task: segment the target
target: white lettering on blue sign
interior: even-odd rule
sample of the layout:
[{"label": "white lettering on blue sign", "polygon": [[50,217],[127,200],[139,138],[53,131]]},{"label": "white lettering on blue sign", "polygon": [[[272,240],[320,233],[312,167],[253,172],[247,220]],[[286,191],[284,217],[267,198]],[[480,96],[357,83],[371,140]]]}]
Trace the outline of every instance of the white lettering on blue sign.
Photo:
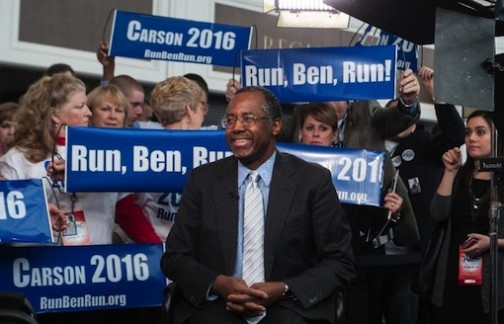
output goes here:
[{"label": "white lettering on blue sign", "polygon": [[402,60],[398,60],[397,63],[397,69],[404,70],[409,69],[411,65],[411,62]]},{"label": "white lettering on blue sign", "polygon": [[368,194],[363,192],[354,192],[342,191],[338,190],[337,192],[339,200],[341,201],[345,201],[349,202],[351,201],[355,204],[359,205],[363,204],[367,204],[369,202],[368,198]]},{"label": "white lettering on blue sign", "polygon": [[17,258],[13,264],[13,282],[15,286],[19,288],[29,287],[55,286],[86,284],[85,270],[85,266],[68,266],[62,267],[58,266],[54,267],[30,267],[30,262],[24,258]]},{"label": "white lettering on blue sign", "polygon": [[191,54],[187,54],[183,52],[178,52],[176,53],[164,51],[154,51],[149,49],[145,49],[144,54],[144,58],[149,59],[159,59],[166,60],[181,61],[198,63],[202,63],[211,64],[213,58],[210,56],[197,55]]},{"label": "white lettering on blue sign", "polygon": [[245,65],[245,84],[250,85],[266,87],[271,86],[281,86],[288,87],[288,81],[284,79],[284,75],[283,68],[279,67],[273,68],[259,68],[253,65]]},{"label": "white lettering on blue sign", "polygon": [[376,82],[391,81],[391,78],[393,75],[391,70],[392,64],[391,60],[385,60],[384,64],[379,63],[373,64],[363,64],[357,63],[353,61],[343,61],[343,83],[353,83]]},{"label": "white lettering on blue sign", "polygon": [[228,151],[211,151],[204,147],[195,146],[193,149],[193,168],[195,168],[204,164],[218,160],[232,155],[232,152]]},{"label": "white lettering on blue sign", "polygon": [[402,39],[401,37],[397,37],[397,38],[393,43],[392,45],[396,45],[402,51],[406,53],[408,53],[414,50],[415,48],[415,44],[406,40]]},{"label": "white lettering on blue sign", "polygon": [[364,182],[366,179],[372,183],[376,183],[379,179],[380,173],[380,161],[376,159],[368,163],[364,158],[358,158],[352,159],[346,156],[342,156],[337,162],[337,163],[341,168],[337,175],[337,179],[341,181],[354,182]]},{"label": "white lettering on blue sign", "polygon": [[182,165],[182,159],[181,152],[176,150],[171,151],[171,150],[164,151],[158,150],[149,151],[149,148],[145,146],[133,146],[133,153],[134,158],[133,165],[133,172],[145,172],[149,171],[158,172],[174,172],[184,174],[187,172],[187,167]]},{"label": "white lettering on blue sign", "polygon": [[293,85],[301,85],[308,84],[312,85],[321,84],[330,84],[337,85],[338,80],[333,77],[333,68],[331,65],[319,66],[310,66],[306,67],[304,63],[293,63]]},{"label": "white lettering on blue sign", "polygon": [[129,253],[121,259],[118,255],[112,254],[105,257],[101,255],[93,255],[90,260],[90,264],[96,266],[96,268],[92,277],[92,283],[118,282],[122,280],[131,281],[146,281],[149,277],[149,267],[147,262],[148,258],[144,253],[138,253],[133,256]]},{"label": "white lettering on blue sign", "polygon": [[24,196],[22,192],[18,191],[12,191],[8,192],[6,198],[4,192],[0,192],[0,220],[5,220],[9,217],[13,219],[21,219],[25,217],[27,213],[25,204],[23,200]]},{"label": "white lettering on blue sign", "polygon": [[169,45],[182,46],[183,42],[183,33],[176,33],[168,31],[161,30],[147,29],[142,28],[141,21],[133,20],[129,22],[127,30],[127,36],[128,40],[132,41],[136,41],[145,43],[149,43],[164,44]]},{"label": "white lettering on blue sign", "polygon": [[210,29],[203,29],[201,30],[195,27],[193,27],[188,30],[188,34],[192,36],[188,41],[186,45],[188,47],[208,49],[212,47],[216,49],[233,50],[235,46],[236,33],[232,32],[228,31],[229,32],[216,31],[216,32]]},{"label": "white lettering on blue sign", "polygon": [[73,145],[71,152],[72,156],[71,171],[80,171],[84,172],[88,171],[93,172],[121,172],[121,174],[125,174],[127,170],[126,166],[121,165],[121,154],[120,150],[112,150],[90,149],[82,145]]},{"label": "white lettering on blue sign", "polygon": [[85,294],[81,296],[73,296],[65,295],[57,297],[52,298],[43,296],[40,297],[40,301],[39,310],[58,310],[62,311],[70,309],[78,308],[101,307],[108,307],[116,305],[119,306],[126,306],[127,302],[126,297],[128,296],[125,294],[111,295],[106,296],[102,295],[96,296],[88,294]]}]

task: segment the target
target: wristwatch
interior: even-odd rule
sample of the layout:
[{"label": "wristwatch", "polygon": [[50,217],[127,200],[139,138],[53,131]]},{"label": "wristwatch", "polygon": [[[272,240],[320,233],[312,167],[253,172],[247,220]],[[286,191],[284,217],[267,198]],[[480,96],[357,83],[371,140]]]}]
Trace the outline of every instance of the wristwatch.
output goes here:
[{"label": "wristwatch", "polygon": [[291,290],[290,290],[289,286],[285,283],[284,290],[282,294],[282,297],[285,299],[290,299],[294,297]]},{"label": "wristwatch", "polygon": [[289,286],[286,284],[284,284],[284,290],[282,294],[284,296],[290,291]]}]

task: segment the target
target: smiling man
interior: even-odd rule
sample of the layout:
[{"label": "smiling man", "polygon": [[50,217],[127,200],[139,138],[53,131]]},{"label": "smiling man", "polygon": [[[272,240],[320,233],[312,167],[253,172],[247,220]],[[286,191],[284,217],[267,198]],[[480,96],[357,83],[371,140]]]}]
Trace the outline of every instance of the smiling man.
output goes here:
[{"label": "smiling man", "polygon": [[[225,119],[226,137],[233,156],[193,169],[184,191],[177,219],[166,241],[166,251],[161,263],[164,273],[177,284],[181,292],[173,308],[175,323],[323,323],[335,323],[336,295],[354,276],[350,228],[327,169],[276,150],[276,138],[281,128],[281,109],[277,98],[268,90],[258,87],[245,87],[236,92],[229,104]],[[251,222],[253,214],[257,223]],[[251,265],[249,258],[255,258]]]}]

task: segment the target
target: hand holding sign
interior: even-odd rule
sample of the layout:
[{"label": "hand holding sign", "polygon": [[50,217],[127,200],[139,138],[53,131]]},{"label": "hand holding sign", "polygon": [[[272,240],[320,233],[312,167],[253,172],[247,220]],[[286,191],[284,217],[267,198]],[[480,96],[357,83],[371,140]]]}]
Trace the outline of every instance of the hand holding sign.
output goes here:
[{"label": "hand holding sign", "polygon": [[53,231],[58,232],[65,230],[67,226],[67,221],[63,214],[55,204],[49,202],[48,206],[51,222],[51,226],[53,230]]},{"label": "hand holding sign", "polygon": [[424,66],[422,66],[419,71],[418,76],[422,83],[429,96],[433,101],[434,97],[434,90],[433,92],[434,86],[434,80],[433,78],[434,72],[431,68]]},{"label": "hand holding sign", "polygon": [[111,56],[108,55],[109,48],[109,44],[107,41],[103,41],[99,43],[97,50],[97,57],[98,61],[102,64],[103,68],[103,80],[105,80],[109,81],[114,77],[115,67],[115,57]]},{"label": "hand holding sign", "polygon": [[64,181],[65,160],[63,159],[54,159],[48,166],[47,173],[48,177],[49,177],[55,181]]},{"label": "hand holding sign", "polygon": [[233,79],[229,79],[227,84],[226,87],[225,97],[227,101],[230,101],[234,95],[236,91],[240,89],[241,87],[241,85],[239,81]]},{"label": "hand holding sign", "polygon": [[416,76],[411,69],[408,69],[401,73],[400,87],[399,90],[400,99],[404,105],[409,106],[413,104],[417,100],[420,90],[420,86]]}]

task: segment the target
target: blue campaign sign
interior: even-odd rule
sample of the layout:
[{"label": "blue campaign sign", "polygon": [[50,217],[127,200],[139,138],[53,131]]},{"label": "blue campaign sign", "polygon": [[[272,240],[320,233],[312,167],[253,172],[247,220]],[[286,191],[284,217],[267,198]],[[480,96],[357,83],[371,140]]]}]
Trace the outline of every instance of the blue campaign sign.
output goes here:
[{"label": "blue campaign sign", "polygon": [[355,45],[358,46],[365,46],[369,37],[377,37],[376,45],[394,45],[398,47],[397,68],[399,70],[405,70],[409,68],[416,73],[418,70],[418,54],[419,46],[407,40],[368,24],[364,33],[357,41]]},{"label": "blue campaign sign", "polygon": [[0,181],[0,243],[51,243],[53,240],[48,209],[46,195],[42,180],[14,180],[10,181]]},{"label": "blue campaign sign", "polygon": [[252,32],[252,27],[237,26],[202,22],[120,11],[115,10],[109,53],[112,56],[122,56],[136,58],[174,61],[227,66],[233,66],[237,63],[240,51],[249,49]]},{"label": "blue campaign sign", "polygon": [[282,103],[335,101],[336,100],[357,100],[390,99],[395,97],[396,46],[374,46],[368,47],[303,48],[299,49],[258,50],[243,51],[241,57],[241,65],[242,85],[247,86],[256,85],[268,88],[277,96]]},{"label": "blue campaign sign", "polygon": [[383,172],[384,152],[355,149],[326,147],[283,143],[278,143],[278,149],[283,152],[289,153],[298,156],[302,159],[322,165],[331,171],[333,182],[339,198],[342,203],[373,206],[381,206],[381,190],[383,182]]},{"label": "blue campaign sign", "polygon": [[[126,192],[182,192],[190,171],[199,166],[231,155],[223,131],[177,131],[134,129],[124,129],[67,127],[67,144],[66,187],[68,191],[85,192],[113,191]],[[340,196],[340,200],[345,203],[379,206],[381,201],[380,190],[382,185],[384,152],[312,146],[286,143],[278,143],[278,149],[292,154],[309,161],[321,164],[332,172],[333,182]]]},{"label": "blue campaign sign", "polygon": [[66,181],[65,188],[70,192],[156,192],[181,191],[191,170],[200,165],[231,155],[225,139],[223,131],[207,130],[188,131],[184,130],[119,129],[76,127],[67,127],[67,152]]},{"label": "blue campaign sign", "polygon": [[38,313],[81,311],[106,309],[156,306],[161,304],[163,290],[166,285],[166,278],[161,271],[160,262],[163,252],[162,244],[116,244],[118,245],[64,246],[4,247],[0,249],[0,279],[0,290],[23,292]]}]

